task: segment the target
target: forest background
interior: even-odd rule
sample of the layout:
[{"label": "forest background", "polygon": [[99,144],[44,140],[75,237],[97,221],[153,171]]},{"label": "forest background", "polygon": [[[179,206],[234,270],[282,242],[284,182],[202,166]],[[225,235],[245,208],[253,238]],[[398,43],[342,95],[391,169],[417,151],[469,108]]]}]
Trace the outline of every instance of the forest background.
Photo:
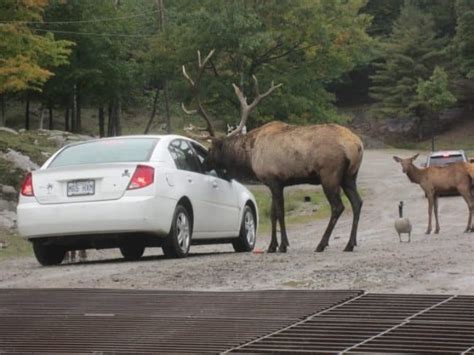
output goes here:
[{"label": "forest background", "polygon": [[189,122],[199,126],[199,118],[188,119],[180,108],[182,102],[192,108],[194,96],[183,77],[182,64],[192,75],[197,66],[197,49],[205,56],[212,48],[216,51],[205,71],[199,95],[223,132],[226,124],[238,123],[239,105],[231,84],[236,82],[249,97],[253,95],[253,74],[259,79],[261,89],[268,87],[272,80],[284,86],[259,105],[248,124],[252,128],[274,119],[297,124],[332,122],[356,125],[361,117],[369,134],[380,135],[381,122],[391,122],[385,132],[395,132],[404,140],[419,141],[454,124],[458,117],[472,121],[474,101],[474,0],[200,0],[3,0],[0,4],[0,125],[18,129],[56,129],[99,136],[110,136],[132,133],[181,132]]}]

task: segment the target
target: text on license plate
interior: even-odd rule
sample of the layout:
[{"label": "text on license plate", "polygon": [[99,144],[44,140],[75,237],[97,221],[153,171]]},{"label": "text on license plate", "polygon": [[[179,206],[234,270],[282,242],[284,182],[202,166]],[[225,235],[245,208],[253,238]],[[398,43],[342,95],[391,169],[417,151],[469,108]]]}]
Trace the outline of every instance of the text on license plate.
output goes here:
[{"label": "text on license plate", "polygon": [[93,180],[82,180],[80,181],[71,181],[67,183],[67,196],[74,196],[93,195],[95,192],[95,181]]}]

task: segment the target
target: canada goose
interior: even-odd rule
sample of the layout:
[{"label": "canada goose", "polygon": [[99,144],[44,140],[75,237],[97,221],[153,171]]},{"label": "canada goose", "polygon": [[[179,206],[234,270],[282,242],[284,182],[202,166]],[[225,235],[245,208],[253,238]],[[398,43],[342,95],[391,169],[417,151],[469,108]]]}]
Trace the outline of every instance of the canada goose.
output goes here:
[{"label": "canada goose", "polygon": [[402,242],[401,234],[403,233],[407,233],[409,238],[408,237],[408,242],[412,241],[411,240],[411,234],[412,226],[408,218],[404,217],[403,216],[403,205],[404,205],[403,201],[400,201],[399,206],[399,217],[395,222],[395,228],[399,236],[400,242]]}]

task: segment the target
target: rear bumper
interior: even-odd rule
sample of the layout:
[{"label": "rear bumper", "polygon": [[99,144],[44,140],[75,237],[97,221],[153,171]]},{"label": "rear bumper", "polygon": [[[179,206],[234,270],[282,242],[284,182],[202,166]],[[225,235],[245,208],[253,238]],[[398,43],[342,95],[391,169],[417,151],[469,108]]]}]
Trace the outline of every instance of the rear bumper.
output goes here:
[{"label": "rear bumper", "polygon": [[17,209],[19,234],[28,239],[34,238],[75,235],[124,233],[133,232],[145,232],[163,236],[169,232],[173,212],[176,204],[175,200],[163,198],[146,196],[124,196],[120,200],[42,205],[32,199],[19,204]]}]

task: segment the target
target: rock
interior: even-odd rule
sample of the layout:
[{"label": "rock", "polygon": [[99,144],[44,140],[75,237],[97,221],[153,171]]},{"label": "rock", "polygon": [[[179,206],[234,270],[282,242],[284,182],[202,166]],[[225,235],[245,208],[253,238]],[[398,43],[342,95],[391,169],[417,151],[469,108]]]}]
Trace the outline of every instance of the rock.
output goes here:
[{"label": "rock", "polygon": [[0,210],[0,228],[8,229],[12,229],[16,228],[16,223],[17,217],[15,212],[11,211],[4,210]]},{"label": "rock", "polygon": [[5,127],[0,127],[0,131],[6,132],[9,133],[16,135],[18,135],[18,132],[12,129]]},{"label": "rock", "polygon": [[61,135],[52,135],[54,136],[47,137],[48,141],[52,141],[53,142],[58,146],[65,146],[63,145],[67,144],[67,139]]},{"label": "rock", "polygon": [[0,240],[0,249],[6,249],[8,246],[7,242],[3,240]]},{"label": "rock", "polygon": [[7,185],[1,185],[0,183],[0,192],[4,195],[12,195],[16,196],[18,193],[14,187]]},{"label": "rock", "polygon": [[8,153],[1,153],[0,151],[0,156],[1,156],[5,159],[11,162],[18,168],[24,171],[29,171],[38,169],[39,167],[36,163],[32,162],[29,157],[9,148],[7,152]]}]

